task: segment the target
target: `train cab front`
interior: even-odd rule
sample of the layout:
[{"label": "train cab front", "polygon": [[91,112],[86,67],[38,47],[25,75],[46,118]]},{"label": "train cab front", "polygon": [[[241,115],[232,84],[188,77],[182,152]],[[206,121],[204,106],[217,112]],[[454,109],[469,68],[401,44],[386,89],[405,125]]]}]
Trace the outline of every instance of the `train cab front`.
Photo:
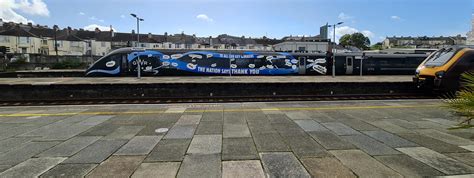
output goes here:
[{"label": "train cab front", "polygon": [[473,50],[469,48],[448,47],[439,50],[435,52],[429,56],[419,66],[416,70],[415,76],[413,78],[413,82],[418,88],[431,90],[442,91],[454,91],[459,89],[460,83],[460,75],[464,72],[469,70],[472,66],[472,57]]},{"label": "train cab front", "polygon": [[88,77],[108,77],[119,76],[123,74],[125,69],[127,68],[127,54],[129,53],[130,49],[125,48],[123,49],[119,49],[111,52],[105,56],[101,58],[92,64],[86,71],[85,76]]}]

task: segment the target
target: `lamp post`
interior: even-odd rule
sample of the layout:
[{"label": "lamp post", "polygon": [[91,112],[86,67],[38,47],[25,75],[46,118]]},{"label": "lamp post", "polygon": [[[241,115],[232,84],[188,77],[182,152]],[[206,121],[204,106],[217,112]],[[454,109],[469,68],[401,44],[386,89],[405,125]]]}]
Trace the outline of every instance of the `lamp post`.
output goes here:
[{"label": "lamp post", "polygon": [[[339,25],[343,24],[345,22],[339,22],[339,23],[332,25],[328,25],[328,27],[333,27],[334,29],[333,37],[334,41],[332,42],[334,42],[333,49],[336,49],[334,48],[336,45],[336,36],[335,38],[336,30],[336,26]],[[332,77],[335,77],[335,59],[336,51],[334,50],[333,54],[332,69]]]},{"label": "lamp post", "polygon": [[[133,17],[136,18],[137,22],[137,42],[136,47],[139,47],[140,42],[139,38],[140,40],[139,23],[140,21],[144,21],[144,19],[140,18],[135,14],[131,13],[133,14],[129,14]],[[137,74],[137,78],[140,79],[141,77],[141,65],[140,54],[138,54],[137,61],[137,67],[138,69]]]}]

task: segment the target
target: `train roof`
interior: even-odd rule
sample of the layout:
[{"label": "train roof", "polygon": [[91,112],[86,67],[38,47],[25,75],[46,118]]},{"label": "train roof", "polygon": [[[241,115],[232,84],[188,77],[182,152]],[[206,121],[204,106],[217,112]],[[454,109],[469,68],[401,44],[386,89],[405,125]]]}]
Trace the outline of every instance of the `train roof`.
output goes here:
[{"label": "train roof", "polygon": [[[128,48],[123,48],[117,49],[109,53],[109,55],[119,53],[129,53],[139,51],[148,50],[164,52],[181,53],[183,53],[191,51],[208,51],[224,53],[232,53],[255,52],[265,54],[283,53],[287,53],[291,55],[300,56],[324,56],[327,54],[325,53],[298,53],[300,52],[292,53],[285,52],[269,51],[246,51],[224,50],[200,50],[168,49],[148,49],[138,48],[126,47]],[[368,57],[426,57],[429,55],[427,54],[397,54],[375,53],[366,53],[364,54]],[[345,53],[336,53],[336,56],[361,56],[365,53],[363,52],[349,52]],[[473,45],[471,48],[474,47]]]}]

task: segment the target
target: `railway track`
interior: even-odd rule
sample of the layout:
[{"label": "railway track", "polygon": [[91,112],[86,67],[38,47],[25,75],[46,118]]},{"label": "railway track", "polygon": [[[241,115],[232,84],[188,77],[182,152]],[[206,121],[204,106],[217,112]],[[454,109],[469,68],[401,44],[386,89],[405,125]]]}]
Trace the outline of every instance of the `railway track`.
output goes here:
[{"label": "railway track", "polygon": [[439,98],[439,96],[434,94],[410,93],[405,93],[403,94],[382,94],[342,95],[310,95],[268,96],[256,96],[248,97],[244,96],[240,97],[206,97],[184,98],[138,98],[126,98],[90,99],[46,100],[38,101],[40,100],[16,101],[0,101],[0,106],[30,106],[53,105],[89,105],[112,104],[157,104],[180,103],[215,103],[238,102],[261,102],[284,101],[323,101],[346,100],[373,100],[408,99],[430,99]]}]

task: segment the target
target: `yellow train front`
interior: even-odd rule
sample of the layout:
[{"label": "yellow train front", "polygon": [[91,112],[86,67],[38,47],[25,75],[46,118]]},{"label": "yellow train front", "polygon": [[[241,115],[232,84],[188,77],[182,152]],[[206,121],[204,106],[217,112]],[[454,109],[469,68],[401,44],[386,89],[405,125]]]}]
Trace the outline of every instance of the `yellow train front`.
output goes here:
[{"label": "yellow train front", "polygon": [[450,47],[446,47],[434,52],[425,59],[419,66],[416,71],[415,77],[413,79],[414,83],[420,88],[431,89],[442,91],[454,91],[459,89],[460,85],[460,78],[461,74],[465,72],[474,70],[474,48],[471,46],[452,46]]}]

